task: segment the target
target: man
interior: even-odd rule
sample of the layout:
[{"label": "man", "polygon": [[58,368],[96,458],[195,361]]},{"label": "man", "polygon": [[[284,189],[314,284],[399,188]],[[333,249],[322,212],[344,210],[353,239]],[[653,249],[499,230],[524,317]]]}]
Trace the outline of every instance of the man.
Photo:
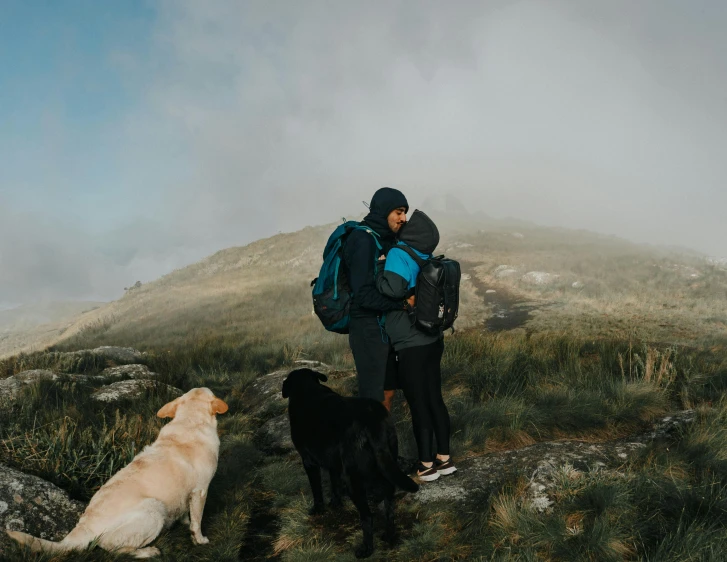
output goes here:
[{"label": "man", "polygon": [[386,254],[396,243],[396,234],[406,222],[406,214],[409,207],[405,196],[398,190],[386,187],[376,191],[371,201],[368,214],[361,223],[376,234],[382,250],[378,250],[373,235],[362,230],[353,230],[346,240],[343,253],[347,276],[353,296],[350,312],[349,341],[356,367],[359,389],[359,396],[372,398],[382,402],[390,410],[396,386],[396,355],[382,326],[381,317],[388,311],[405,309],[408,301],[389,298],[381,294],[376,288],[376,269],[383,266],[383,262],[378,262],[379,257]]}]

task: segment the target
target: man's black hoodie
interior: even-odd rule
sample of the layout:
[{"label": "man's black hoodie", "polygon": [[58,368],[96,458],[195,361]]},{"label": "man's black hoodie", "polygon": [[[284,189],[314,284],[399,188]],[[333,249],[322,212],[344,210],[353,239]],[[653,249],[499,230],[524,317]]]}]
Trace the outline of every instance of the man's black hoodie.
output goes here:
[{"label": "man's black hoodie", "polygon": [[396,243],[395,235],[388,226],[388,215],[395,209],[402,207],[409,209],[405,196],[399,191],[391,188],[380,188],[374,195],[371,201],[368,214],[361,223],[379,235],[378,240],[382,247],[382,252],[378,251],[372,234],[357,229],[351,232],[344,245],[343,255],[349,282],[353,295],[350,313],[351,317],[366,317],[379,316],[384,312],[403,308],[403,301],[389,298],[381,294],[376,287],[376,261],[380,255],[385,254]]}]

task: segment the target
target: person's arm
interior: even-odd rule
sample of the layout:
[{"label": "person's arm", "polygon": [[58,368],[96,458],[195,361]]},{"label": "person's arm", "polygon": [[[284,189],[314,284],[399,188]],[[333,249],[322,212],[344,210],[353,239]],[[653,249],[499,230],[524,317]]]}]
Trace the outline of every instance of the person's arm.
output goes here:
[{"label": "person's arm", "polygon": [[[374,266],[374,260],[376,253],[375,244],[371,234],[357,231],[351,233],[344,249],[344,257],[348,268],[349,284],[354,296],[354,300],[360,307],[374,311],[381,312],[393,310],[399,310],[404,307],[402,299],[394,299],[386,296],[377,291]],[[383,269],[383,262],[378,266]]]},{"label": "person's arm", "polygon": [[381,293],[391,298],[395,299],[402,300],[409,295],[409,282],[408,278],[409,274],[405,256],[403,252],[392,249],[384,262],[381,263],[377,276],[376,283],[377,290]]}]

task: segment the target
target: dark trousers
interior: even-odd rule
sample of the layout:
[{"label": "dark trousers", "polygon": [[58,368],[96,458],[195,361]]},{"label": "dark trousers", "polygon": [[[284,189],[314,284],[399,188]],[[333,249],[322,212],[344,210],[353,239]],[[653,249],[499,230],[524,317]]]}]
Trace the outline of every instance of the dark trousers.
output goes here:
[{"label": "dark trousers", "polygon": [[382,337],[382,330],[379,325],[376,317],[351,317],[349,328],[349,342],[353,355],[357,373],[358,387],[358,396],[372,398],[380,402],[384,400],[384,390],[392,390],[397,388],[397,366],[396,353],[391,344]]},{"label": "dark trousers", "polygon": [[398,380],[400,387],[403,391],[411,411],[414,433],[419,453],[420,461],[428,462],[434,460],[433,440],[436,436],[437,447],[436,453],[449,456],[450,418],[441,393],[441,363],[444,347],[443,338],[429,345],[406,348],[399,351]]}]

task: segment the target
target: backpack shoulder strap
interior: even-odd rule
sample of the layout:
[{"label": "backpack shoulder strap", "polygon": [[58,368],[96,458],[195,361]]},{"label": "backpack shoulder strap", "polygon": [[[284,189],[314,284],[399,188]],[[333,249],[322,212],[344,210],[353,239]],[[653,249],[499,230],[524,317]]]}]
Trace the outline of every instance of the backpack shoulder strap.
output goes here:
[{"label": "backpack shoulder strap", "polygon": [[374,231],[369,227],[358,224],[359,225],[352,226],[350,230],[361,230],[368,233],[372,236],[376,246],[379,251],[381,251],[382,247],[379,241],[379,234]]},{"label": "backpack shoulder strap", "polygon": [[393,248],[399,249],[404,251],[411,256],[420,268],[424,266],[424,265],[428,260],[422,259],[411,247],[401,244],[403,245],[397,245]]}]

